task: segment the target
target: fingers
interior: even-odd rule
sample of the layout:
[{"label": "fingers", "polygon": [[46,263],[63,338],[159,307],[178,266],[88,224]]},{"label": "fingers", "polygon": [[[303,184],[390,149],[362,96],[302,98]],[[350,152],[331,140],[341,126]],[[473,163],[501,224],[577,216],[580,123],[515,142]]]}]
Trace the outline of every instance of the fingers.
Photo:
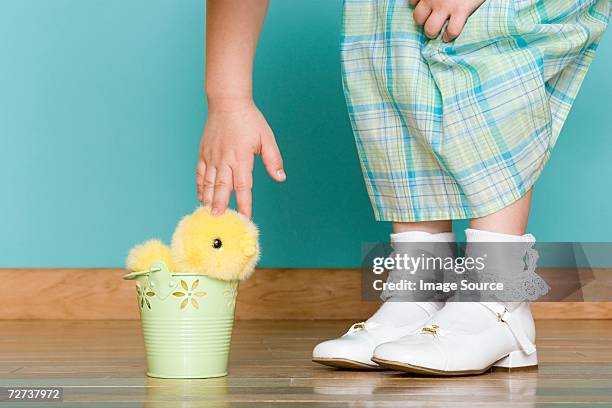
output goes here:
[{"label": "fingers", "polygon": [[214,216],[221,215],[226,209],[229,203],[232,190],[232,171],[230,167],[226,165],[223,165],[216,169],[214,185],[214,192],[212,200],[212,207],[211,214]]},{"label": "fingers", "polygon": [[[233,169],[227,165],[223,165],[218,168],[210,166],[204,166],[205,171],[202,180],[202,201],[204,205],[212,205],[211,215],[215,216],[223,214],[228,206],[232,190],[234,190],[238,207],[238,211],[250,218],[252,215],[252,183],[253,159],[251,156],[250,160],[243,160]],[[200,171],[198,166],[198,175]]]},{"label": "fingers", "polygon": [[251,159],[250,163],[244,163],[233,170],[233,183],[238,211],[249,218],[252,216],[252,186],[253,182],[252,177],[252,172],[253,162]]},{"label": "fingers", "polygon": [[459,13],[453,13],[450,17],[449,21],[442,39],[446,42],[449,42],[454,40],[460,35],[467,20],[467,15]]},{"label": "fingers", "polygon": [[413,11],[413,18],[415,22],[419,25],[424,25],[428,18],[432,12],[432,8],[427,3],[423,1],[419,1]]},{"label": "fingers", "polygon": [[196,171],[196,181],[197,187],[198,201],[202,202],[203,200],[204,177],[206,168],[204,160],[200,157],[197,164]]},{"label": "fingers", "polygon": [[484,0],[445,2],[433,0],[409,0],[410,5],[415,6],[413,12],[413,18],[416,24],[423,25],[423,29],[425,34],[429,39],[433,39],[439,36],[447,21],[449,21],[442,37],[443,41],[448,42],[455,40],[461,33],[469,16],[477,9],[481,6]]},{"label": "fingers", "polygon": [[271,133],[262,137],[262,148],[261,153],[263,162],[266,169],[269,174],[275,181],[282,182],[286,180],[286,175],[284,170],[282,157],[273,135]]},{"label": "fingers", "polygon": [[203,186],[203,199],[202,201],[204,205],[211,205],[213,200],[215,186],[216,174],[216,168],[212,166],[206,166],[204,175]]},{"label": "fingers", "polygon": [[437,38],[445,23],[449,17],[449,14],[441,10],[437,10],[431,13],[424,25],[424,31],[427,37],[431,39]]}]

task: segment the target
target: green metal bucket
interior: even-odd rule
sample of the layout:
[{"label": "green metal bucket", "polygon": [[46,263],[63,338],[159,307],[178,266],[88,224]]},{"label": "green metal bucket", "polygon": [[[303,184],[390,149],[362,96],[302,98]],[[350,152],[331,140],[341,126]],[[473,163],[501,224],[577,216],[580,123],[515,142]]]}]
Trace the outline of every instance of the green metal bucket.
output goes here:
[{"label": "green metal bucket", "polygon": [[163,262],[155,262],[150,271],[134,272],[123,276],[127,280],[135,280],[148,368],[147,375],[152,377],[167,378],[209,378],[227,375],[228,357],[234,318],[238,281],[224,281],[193,273],[170,273]]}]

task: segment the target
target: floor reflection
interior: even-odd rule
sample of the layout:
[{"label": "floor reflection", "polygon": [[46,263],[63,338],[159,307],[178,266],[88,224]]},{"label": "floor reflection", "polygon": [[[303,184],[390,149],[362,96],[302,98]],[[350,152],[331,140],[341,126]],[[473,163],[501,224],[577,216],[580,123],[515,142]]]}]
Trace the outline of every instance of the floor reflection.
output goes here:
[{"label": "floor reflection", "polygon": [[171,379],[147,378],[146,385],[146,391],[144,407],[149,408],[185,408],[216,407],[223,408],[233,406],[227,401],[229,392],[227,376],[222,378],[200,379]]},{"label": "floor reflection", "polygon": [[[515,406],[519,404],[523,407],[536,406],[536,399],[538,387],[538,371],[492,372],[478,376],[444,377],[415,376],[389,371],[374,373],[364,376],[360,374],[351,374],[341,370],[326,369],[320,372],[321,378],[313,379],[313,392],[318,395],[335,396],[358,396],[362,397],[361,406],[375,406],[382,402],[400,402],[446,403],[451,404],[455,401],[464,401],[473,397],[480,403],[493,403],[497,406]],[[334,379],[330,378],[330,374],[335,373],[343,378]],[[367,401],[371,399],[371,404]]]}]

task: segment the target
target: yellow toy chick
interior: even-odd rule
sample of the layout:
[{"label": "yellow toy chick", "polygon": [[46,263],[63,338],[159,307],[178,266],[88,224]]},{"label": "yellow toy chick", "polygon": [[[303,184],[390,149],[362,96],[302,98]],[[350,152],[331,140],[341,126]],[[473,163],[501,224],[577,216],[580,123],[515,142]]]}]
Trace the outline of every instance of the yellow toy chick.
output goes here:
[{"label": "yellow toy chick", "polygon": [[171,272],[196,273],[223,280],[245,280],[253,273],[260,254],[258,239],[258,230],[254,223],[241,214],[229,209],[223,215],[213,217],[210,213],[210,207],[200,207],[179,222],[173,235],[171,248],[164,244],[159,240],[150,240],[134,247],[129,253],[126,263],[127,269],[134,271],[145,271],[150,269],[154,261],[163,261]]},{"label": "yellow toy chick", "polygon": [[209,207],[200,207],[193,213],[183,218],[178,224],[173,236],[171,246],[171,254],[175,267],[182,272],[193,272],[224,280],[245,280],[253,273],[260,254],[257,227],[246,217],[241,214],[229,209],[222,216],[211,216]]}]

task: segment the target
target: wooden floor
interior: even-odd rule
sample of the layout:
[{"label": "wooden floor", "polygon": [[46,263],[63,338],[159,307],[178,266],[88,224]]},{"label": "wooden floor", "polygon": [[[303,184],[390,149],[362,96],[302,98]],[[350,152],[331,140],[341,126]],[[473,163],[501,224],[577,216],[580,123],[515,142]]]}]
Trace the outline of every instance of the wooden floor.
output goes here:
[{"label": "wooden floor", "polygon": [[[498,407],[555,406],[612,406],[612,321],[562,321],[546,320],[538,322],[540,366],[538,371],[506,373],[496,372],[474,377],[442,378],[414,377],[389,371],[371,372],[340,371],[316,365],[310,361],[311,348],[319,341],[343,333],[350,322],[338,321],[239,321],[235,327],[229,377],[205,380],[167,380],[146,378],[143,346],[138,321],[0,321],[0,386],[64,386],[64,404],[50,404],[37,406],[128,407],[174,407],[345,406],[386,407],[407,406]],[[25,407],[29,404],[4,405],[0,401],[0,406]]]}]

